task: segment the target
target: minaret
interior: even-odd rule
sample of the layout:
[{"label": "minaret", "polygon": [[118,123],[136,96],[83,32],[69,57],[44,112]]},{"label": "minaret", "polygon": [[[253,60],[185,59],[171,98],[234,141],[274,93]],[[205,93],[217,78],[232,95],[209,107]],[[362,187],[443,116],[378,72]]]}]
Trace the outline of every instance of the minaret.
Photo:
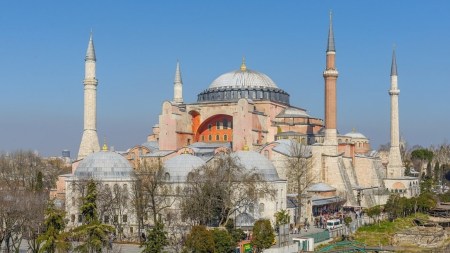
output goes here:
[{"label": "minaret", "polygon": [[389,155],[389,161],[387,169],[387,178],[399,178],[404,176],[404,169],[403,164],[401,158],[400,148],[399,127],[398,97],[400,90],[398,89],[398,85],[397,66],[396,62],[395,49],[392,54],[391,77],[391,87],[389,91],[389,94],[391,98],[391,143]]},{"label": "minaret", "polygon": [[332,14],[330,11],[330,19],[328,39],[328,43],[326,53],[326,70],[322,73],[325,81],[325,136],[324,145],[331,146],[336,146],[329,151],[337,153],[337,121],[336,123],[337,113],[336,115],[337,110],[336,101],[337,103],[336,90],[336,83],[338,76],[338,72],[336,68],[335,61],[335,47],[333,30],[332,23]]},{"label": "minaret", "polygon": [[183,102],[182,89],[182,85],[183,87],[182,81],[180,69],[180,65],[178,61],[177,62],[176,71],[174,81],[174,102],[178,104],[182,104]]},{"label": "minaret", "polygon": [[84,158],[91,153],[96,152],[100,150],[96,127],[96,92],[98,81],[96,78],[96,59],[92,35],[91,33],[86,55],[85,60],[85,68],[84,91],[84,129],[79,151],[78,156],[78,160]]}]

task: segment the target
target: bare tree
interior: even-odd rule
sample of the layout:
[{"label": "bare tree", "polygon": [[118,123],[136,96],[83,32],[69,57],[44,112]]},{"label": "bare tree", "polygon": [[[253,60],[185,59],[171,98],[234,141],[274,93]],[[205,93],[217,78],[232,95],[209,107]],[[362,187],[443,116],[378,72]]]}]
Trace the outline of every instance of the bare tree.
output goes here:
[{"label": "bare tree", "polygon": [[286,158],[285,163],[286,173],[288,180],[288,192],[297,194],[297,201],[296,218],[295,223],[300,225],[301,221],[301,214],[302,198],[305,193],[307,188],[316,180],[316,175],[313,175],[312,168],[312,155],[310,150],[307,146],[297,142],[291,141],[289,152],[289,156]]},{"label": "bare tree", "polygon": [[182,217],[196,224],[205,225],[223,225],[230,219],[232,214],[257,202],[258,194],[269,196],[273,196],[274,192],[261,175],[254,169],[250,169],[246,168],[239,162],[239,158],[231,154],[223,154],[216,157],[215,160],[199,168],[195,169],[189,174],[185,188],[181,200]]},{"label": "bare tree", "polygon": [[152,224],[155,224],[160,221],[160,216],[164,210],[172,206],[173,202],[169,196],[170,187],[166,182],[166,178],[165,171],[159,159],[157,163],[148,162],[144,160],[136,170],[137,179],[133,188],[132,202],[139,222],[139,229],[143,228],[144,224],[144,220],[147,220],[147,214],[150,214],[152,218]]}]

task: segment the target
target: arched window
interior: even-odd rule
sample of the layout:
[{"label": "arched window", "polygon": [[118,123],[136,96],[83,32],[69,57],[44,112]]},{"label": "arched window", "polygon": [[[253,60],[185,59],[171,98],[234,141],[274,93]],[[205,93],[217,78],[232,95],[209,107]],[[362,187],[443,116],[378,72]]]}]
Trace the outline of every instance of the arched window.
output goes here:
[{"label": "arched window", "polygon": [[264,212],[265,207],[264,203],[260,203],[259,206],[259,213],[261,217]]},{"label": "arched window", "polygon": [[216,135],[216,141],[219,141],[220,140],[220,136],[218,135]]},{"label": "arched window", "polygon": [[220,123],[222,122],[218,121],[216,123],[216,129],[219,129],[217,130],[221,129]]},{"label": "arched window", "polygon": [[205,136],[203,134],[201,137],[202,142],[203,141],[205,140]]},{"label": "arched window", "polygon": [[226,141],[228,140],[228,136],[225,134],[223,138],[225,142]]},{"label": "arched window", "polygon": [[165,181],[169,181],[170,179],[170,175],[167,171],[164,176]]},{"label": "arched window", "polygon": [[223,125],[224,129],[228,129],[228,120],[226,119],[223,120]]},{"label": "arched window", "polygon": [[212,141],[212,135],[209,135],[208,138],[209,141]]}]

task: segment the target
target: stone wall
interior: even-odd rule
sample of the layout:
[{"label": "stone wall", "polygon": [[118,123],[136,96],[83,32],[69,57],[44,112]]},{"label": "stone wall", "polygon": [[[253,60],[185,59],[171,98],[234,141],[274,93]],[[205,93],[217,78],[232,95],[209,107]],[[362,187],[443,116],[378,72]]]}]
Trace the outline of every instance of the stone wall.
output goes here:
[{"label": "stone wall", "polygon": [[393,240],[393,246],[410,246],[415,245],[420,247],[431,248],[441,247],[444,243],[447,238],[447,235],[445,231],[442,227],[414,227],[395,234]]}]

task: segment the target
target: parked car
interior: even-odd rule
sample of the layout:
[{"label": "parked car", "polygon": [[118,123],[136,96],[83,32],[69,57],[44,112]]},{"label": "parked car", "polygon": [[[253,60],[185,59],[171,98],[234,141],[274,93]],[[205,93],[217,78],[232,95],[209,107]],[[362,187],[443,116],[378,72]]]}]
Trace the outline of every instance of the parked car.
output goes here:
[{"label": "parked car", "polygon": [[334,229],[340,227],[342,227],[343,226],[340,220],[338,219],[332,219],[327,221],[327,226],[326,224],[327,229]]}]

